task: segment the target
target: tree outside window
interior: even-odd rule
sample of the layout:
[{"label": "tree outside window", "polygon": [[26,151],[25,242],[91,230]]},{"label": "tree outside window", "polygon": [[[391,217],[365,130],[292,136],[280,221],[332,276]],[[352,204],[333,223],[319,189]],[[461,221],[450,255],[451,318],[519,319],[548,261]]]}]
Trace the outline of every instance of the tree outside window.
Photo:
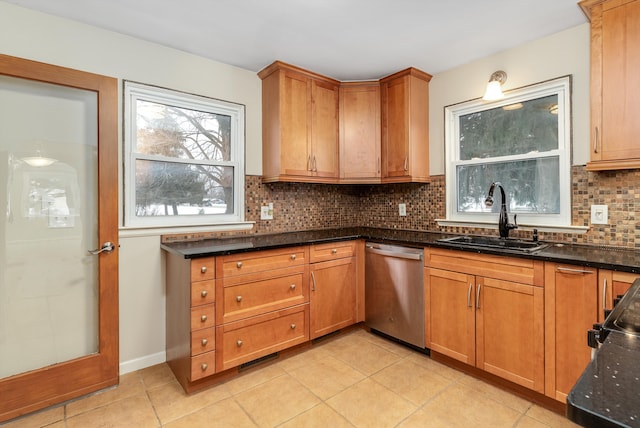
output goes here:
[{"label": "tree outside window", "polygon": [[232,221],[242,221],[243,187],[243,138],[244,110],[243,106],[177,92],[125,82],[126,101],[125,114],[130,123],[125,124],[129,171],[125,171],[125,193],[128,206],[125,210],[125,223],[131,225],[176,225],[207,224]]}]

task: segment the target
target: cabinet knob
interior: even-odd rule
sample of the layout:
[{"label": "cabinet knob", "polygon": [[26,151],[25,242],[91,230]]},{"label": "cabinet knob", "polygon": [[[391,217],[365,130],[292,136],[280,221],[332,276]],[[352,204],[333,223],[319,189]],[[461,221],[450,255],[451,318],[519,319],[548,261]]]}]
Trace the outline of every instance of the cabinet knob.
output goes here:
[{"label": "cabinet knob", "polygon": [[202,371],[206,371],[208,369],[208,365],[206,363],[202,363],[201,365],[201,369]]},{"label": "cabinet knob", "polygon": [[202,292],[201,290],[201,297],[207,297],[208,293],[208,291],[207,290],[203,290]]},{"label": "cabinet knob", "polygon": [[236,300],[238,303],[242,301],[242,297],[243,296],[239,295],[237,297],[236,295]]},{"label": "cabinet knob", "polygon": [[332,254],[337,254],[337,249],[332,249]]},{"label": "cabinet knob", "polygon": [[241,347],[243,345],[243,341],[241,340],[237,340],[236,344],[237,344],[238,347]]},{"label": "cabinet knob", "polygon": [[207,321],[207,315],[202,315],[201,318],[201,322],[203,322],[203,323]]},{"label": "cabinet knob", "polygon": [[201,273],[203,273],[203,274],[207,272],[207,268],[206,266],[202,266],[201,269]]},{"label": "cabinet knob", "polygon": [[239,269],[242,267],[243,263],[240,261],[239,263],[238,261],[236,265],[237,267]]},{"label": "cabinet knob", "polygon": [[294,330],[295,330],[296,326],[295,322],[294,324],[293,322],[290,326],[291,329]]},{"label": "cabinet knob", "polygon": [[291,290],[295,290],[296,286],[295,284],[291,284],[290,287]]},{"label": "cabinet knob", "polygon": [[292,254],[290,258],[292,259],[290,260],[296,260],[296,254]]},{"label": "cabinet knob", "polygon": [[203,346],[207,346],[208,342],[208,340],[206,339],[202,339],[201,341],[201,345]]}]

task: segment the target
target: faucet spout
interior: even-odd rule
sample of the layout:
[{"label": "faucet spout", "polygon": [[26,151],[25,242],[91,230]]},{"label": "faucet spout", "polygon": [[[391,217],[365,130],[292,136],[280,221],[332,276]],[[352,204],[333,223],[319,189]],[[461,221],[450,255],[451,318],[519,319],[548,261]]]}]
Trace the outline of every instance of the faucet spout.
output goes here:
[{"label": "faucet spout", "polygon": [[493,206],[494,201],[493,198],[493,193],[495,188],[498,187],[501,193],[501,206],[500,210],[498,227],[500,236],[502,238],[508,238],[509,232],[510,230],[518,228],[517,221],[517,215],[514,215],[514,224],[509,223],[509,220],[506,205],[506,197],[504,189],[500,182],[493,182],[490,187],[488,194],[485,200],[485,205],[489,207]]}]

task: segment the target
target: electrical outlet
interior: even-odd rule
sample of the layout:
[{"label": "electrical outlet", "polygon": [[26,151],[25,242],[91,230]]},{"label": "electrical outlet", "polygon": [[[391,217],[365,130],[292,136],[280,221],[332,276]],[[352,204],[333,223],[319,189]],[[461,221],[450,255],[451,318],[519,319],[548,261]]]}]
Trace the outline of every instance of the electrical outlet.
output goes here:
[{"label": "electrical outlet", "polygon": [[406,204],[402,203],[398,205],[399,211],[399,216],[405,216],[407,215],[406,210]]},{"label": "electrical outlet", "polygon": [[608,205],[591,205],[591,224],[608,224]]},{"label": "electrical outlet", "polygon": [[273,203],[269,203],[268,205],[262,206],[261,207],[261,217],[260,215],[261,220],[272,220],[273,218]]}]

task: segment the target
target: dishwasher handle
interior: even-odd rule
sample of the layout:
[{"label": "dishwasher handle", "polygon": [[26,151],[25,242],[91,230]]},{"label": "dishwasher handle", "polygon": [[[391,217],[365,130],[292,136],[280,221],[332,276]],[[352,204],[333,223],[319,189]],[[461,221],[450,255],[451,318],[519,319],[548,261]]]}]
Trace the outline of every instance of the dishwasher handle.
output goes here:
[{"label": "dishwasher handle", "polygon": [[406,252],[399,251],[385,250],[375,246],[371,245],[366,245],[366,252],[374,254],[399,258],[413,260],[423,260],[423,254]]}]

